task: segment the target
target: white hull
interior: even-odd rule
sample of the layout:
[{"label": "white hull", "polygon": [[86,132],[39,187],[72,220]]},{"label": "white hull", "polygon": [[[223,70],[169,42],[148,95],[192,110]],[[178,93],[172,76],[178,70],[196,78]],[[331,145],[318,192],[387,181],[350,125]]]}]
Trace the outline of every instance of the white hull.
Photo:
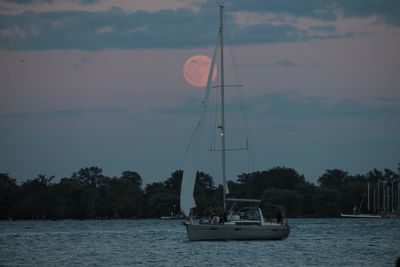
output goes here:
[{"label": "white hull", "polygon": [[245,225],[223,224],[187,224],[186,227],[187,227],[188,239],[189,241],[226,240],[279,240],[287,238],[290,232],[289,226],[277,224],[255,225]]},{"label": "white hull", "polygon": [[345,214],[341,213],[341,217],[346,218],[381,218],[383,217],[379,215],[363,214]]}]

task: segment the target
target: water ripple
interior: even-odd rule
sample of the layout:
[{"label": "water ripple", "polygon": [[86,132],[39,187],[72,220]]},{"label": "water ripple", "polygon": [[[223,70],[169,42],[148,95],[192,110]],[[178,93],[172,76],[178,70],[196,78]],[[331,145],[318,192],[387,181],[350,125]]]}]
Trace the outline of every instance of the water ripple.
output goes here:
[{"label": "water ripple", "polygon": [[72,220],[60,221],[0,221],[0,265],[9,266],[136,266],[201,266],[205,265],[222,266],[393,266],[396,259],[400,254],[400,220],[392,219],[373,220],[329,219],[291,219],[292,231],[287,240],[277,241],[235,241],[213,242],[187,242],[186,232],[180,221],[142,220],[76,221]]}]

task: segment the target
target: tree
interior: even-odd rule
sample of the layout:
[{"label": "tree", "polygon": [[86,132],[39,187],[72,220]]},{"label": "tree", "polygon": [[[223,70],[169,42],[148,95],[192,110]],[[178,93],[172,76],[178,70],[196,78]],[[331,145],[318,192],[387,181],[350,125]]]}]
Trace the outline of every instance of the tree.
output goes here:
[{"label": "tree", "polygon": [[[78,219],[103,218],[158,217],[162,215],[170,215],[174,210],[179,211],[180,190],[183,171],[178,169],[162,182],[148,183],[143,191],[141,175],[134,171],[125,171],[118,177],[110,178],[102,174],[102,169],[95,167],[86,167],[81,169],[70,176],[62,178],[58,183],[54,181],[54,177],[41,174],[31,180],[27,180],[20,185],[6,173],[0,173],[0,219],[55,219],[74,218]],[[241,198],[253,198],[262,199],[262,204],[273,204],[286,207],[289,216],[315,216],[334,217],[339,215],[341,211],[347,212],[352,209],[355,202],[359,208],[363,197],[366,193],[367,182],[371,182],[370,189],[377,191],[377,181],[384,180],[390,183],[398,179],[399,173],[386,168],[383,172],[374,168],[365,175],[350,175],[345,171],[338,169],[328,169],[320,177],[317,186],[305,180],[304,176],[299,174],[293,169],[282,167],[275,167],[268,170],[242,174],[238,176],[238,181],[228,181],[230,197]],[[222,186],[215,187],[213,177],[203,172],[197,172],[194,195],[197,206],[195,210],[195,214],[210,213],[222,214]]]},{"label": "tree", "polygon": [[87,187],[96,187],[104,183],[105,176],[102,173],[102,169],[98,167],[92,166],[93,167],[89,167],[81,168],[78,172],[74,172],[71,177],[72,178],[78,180],[81,184],[82,186]]},{"label": "tree", "polygon": [[317,190],[315,196],[314,194],[314,199],[315,209],[317,213],[319,216],[328,217],[337,217],[340,213],[340,192],[337,190],[333,188],[329,187],[322,187]]},{"label": "tree", "polygon": [[167,207],[178,200],[178,197],[168,192],[163,182],[157,182],[146,185],[144,196],[145,200],[144,206],[145,204],[144,214],[142,214],[146,217],[157,217],[162,214],[169,215],[172,209]]},{"label": "tree", "polygon": [[14,204],[16,201],[16,191],[18,188],[15,179],[11,178],[8,174],[9,173],[0,173],[0,219],[7,219],[11,217],[12,217],[11,208]]},{"label": "tree", "polygon": [[84,191],[81,200],[81,204],[84,206],[86,215],[90,218],[97,218],[96,212],[99,203],[96,203],[98,199],[98,188],[104,186],[107,182],[107,178],[102,173],[102,169],[98,167],[93,166],[91,167],[81,168],[78,172],[74,172],[70,178],[77,180],[83,188]]},{"label": "tree", "polygon": [[338,190],[340,190],[342,186],[348,184],[348,173],[342,170],[338,169],[329,169],[318,179],[318,183],[322,186],[320,187],[332,187]]},{"label": "tree", "polygon": [[107,185],[107,190],[105,200],[106,200],[104,205],[109,205],[110,211],[108,216],[116,218],[128,218],[137,217],[142,214],[143,206],[143,191],[140,186],[142,182],[142,180],[139,174],[133,171],[124,171],[120,177],[121,178],[114,178],[110,179]]},{"label": "tree", "polygon": [[375,167],[373,170],[368,172],[367,175],[367,177],[368,181],[373,182],[378,182],[378,181],[383,179],[384,177],[383,173],[377,169]]},{"label": "tree", "polygon": [[171,174],[169,178],[166,179],[164,183],[165,188],[175,195],[179,195],[180,194],[181,182],[182,184],[183,171],[181,170],[177,170]]},{"label": "tree", "polygon": [[120,177],[123,180],[125,180],[137,185],[137,186],[141,186],[142,184],[142,179],[140,175],[137,172],[133,171],[124,171]]},{"label": "tree", "polygon": [[54,176],[48,176],[41,174],[36,177],[35,179],[24,182],[20,188],[20,192],[23,196],[18,204],[19,204],[18,208],[17,217],[26,219],[29,218],[27,215],[30,213],[30,218],[33,219],[45,219],[49,217],[51,218],[53,215],[57,201],[55,197],[52,196],[51,188],[52,184],[51,182],[54,178]]},{"label": "tree", "polygon": [[303,209],[303,197],[297,190],[283,189],[285,190],[273,188],[271,189],[265,190],[261,199],[263,204],[275,206],[281,206],[286,207],[287,211],[287,216],[297,217],[302,215]]},{"label": "tree", "polygon": [[71,178],[62,178],[59,183],[55,185],[54,189],[55,193],[59,198],[59,212],[60,218],[67,218],[82,219],[86,218],[87,210],[86,212],[85,205],[83,202],[83,195],[85,190],[82,186],[78,180]]},{"label": "tree", "polygon": [[239,175],[238,181],[242,187],[240,195],[242,195],[242,197],[261,198],[263,194],[264,190],[271,188],[288,189],[293,189],[300,184],[304,184],[305,180],[304,175],[299,175],[294,169],[282,167],[275,167],[266,171],[258,172],[254,172],[250,174],[245,174]]}]

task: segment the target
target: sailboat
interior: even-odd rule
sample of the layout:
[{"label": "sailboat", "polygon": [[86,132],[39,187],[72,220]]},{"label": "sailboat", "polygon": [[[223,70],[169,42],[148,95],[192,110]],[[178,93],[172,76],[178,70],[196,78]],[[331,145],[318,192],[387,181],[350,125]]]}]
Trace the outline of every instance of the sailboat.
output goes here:
[{"label": "sailboat", "polygon": [[[344,218],[382,218],[382,216],[378,214],[368,213],[364,213],[360,213],[365,195],[365,192],[364,192],[362,200],[360,206],[357,211],[357,206],[356,204],[354,205],[352,214],[347,214],[341,213],[341,217]],[[367,206],[368,212],[370,211],[370,195],[369,193],[370,189],[370,185],[368,181],[367,187],[368,197],[367,195],[368,201]]]},{"label": "sailboat", "polygon": [[[225,147],[225,138],[226,132],[224,104],[224,51],[223,16],[224,4],[218,2],[220,17],[219,38],[220,56],[220,84],[218,87],[221,91],[221,120],[218,126],[221,138],[221,162],[223,185],[223,189],[222,200],[224,213],[220,216],[216,216],[206,219],[195,220],[194,216],[191,212],[196,205],[193,194],[197,170],[192,167],[185,166],[182,182],[180,200],[181,212],[188,218],[184,223],[189,241],[214,240],[278,240],[287,238],[290,232],[290,228],[287,222],[285,208],[277,206],[273,207],[277,210],[276,220],[269,220],[265,219],[260,205],[262,201],[255,199],[249,199],[227,198],[228,188],[227,190],[226,160],[225,153],[227,150]],[[210,68],[204,100],[202,101],[204,109],[208,102],[209,92],[214,71],[214,63],[216,56],[216,48]],[[196,141],[199,130],[204,124],[205,111],[198,123],[189,143],[188,150],[195,150]],[[189,161],[192,161],[197,157],[193,156]]]}]

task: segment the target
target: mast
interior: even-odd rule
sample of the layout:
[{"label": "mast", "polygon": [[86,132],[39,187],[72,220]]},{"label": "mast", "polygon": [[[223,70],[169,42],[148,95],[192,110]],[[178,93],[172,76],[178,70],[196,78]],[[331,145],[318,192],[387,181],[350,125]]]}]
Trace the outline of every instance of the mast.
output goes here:
[{"label": "mast", "polygon": [[380,180],[378,180],[377,185],[377,212],[380,212],[380,205],[379,200],[380,202],[379,195],[379,184]]},{"label": "mast", "polygon": [[370,210],[370,184],[368,181],[367,185],[368,191],[368,198],[367,207],[369,213]]},{"label": "mast", "polygon": [[385,191],[386,183],[387,182],[383,181],[383,204],[382,202],[383,206],[383,211],[386,212],[386,200]]},{"label": "mast", "polygon": [[400,212],[400,184],[398,179],[397,182],[397,212]]},{"label": "mast", "polygon": [[394,205],[393,207],[394,197],[394,182],[392,179],[392,188],[391,203],[391,212],[394,212],[394,207],[393,209]]},{"label": "mast", "polygon": [[223,189],[223,204],[224,212],[226,209],[226,191],[227,193],[226,185],[227,181],[226,174],[225,141],[225,125],[224,102],[224,53],[223,49],[224,45],[223,41],[223,2],[222,0],[219,4],[220,10],[220,28],[219,32],[220,38],[220,47],[221,51],[220,54],[221,58],[220,60],[221,86],[220,84],[221,90],[221,127],[220,125],[221,132],[221,142],[222,162],[222,167]]},{"label": "mast", "polygon": [[373,194],[373,201],[374,209],[374,213],[376,213],[376,197],[375,199],[376,194],[376,190],[374,187]]}]

